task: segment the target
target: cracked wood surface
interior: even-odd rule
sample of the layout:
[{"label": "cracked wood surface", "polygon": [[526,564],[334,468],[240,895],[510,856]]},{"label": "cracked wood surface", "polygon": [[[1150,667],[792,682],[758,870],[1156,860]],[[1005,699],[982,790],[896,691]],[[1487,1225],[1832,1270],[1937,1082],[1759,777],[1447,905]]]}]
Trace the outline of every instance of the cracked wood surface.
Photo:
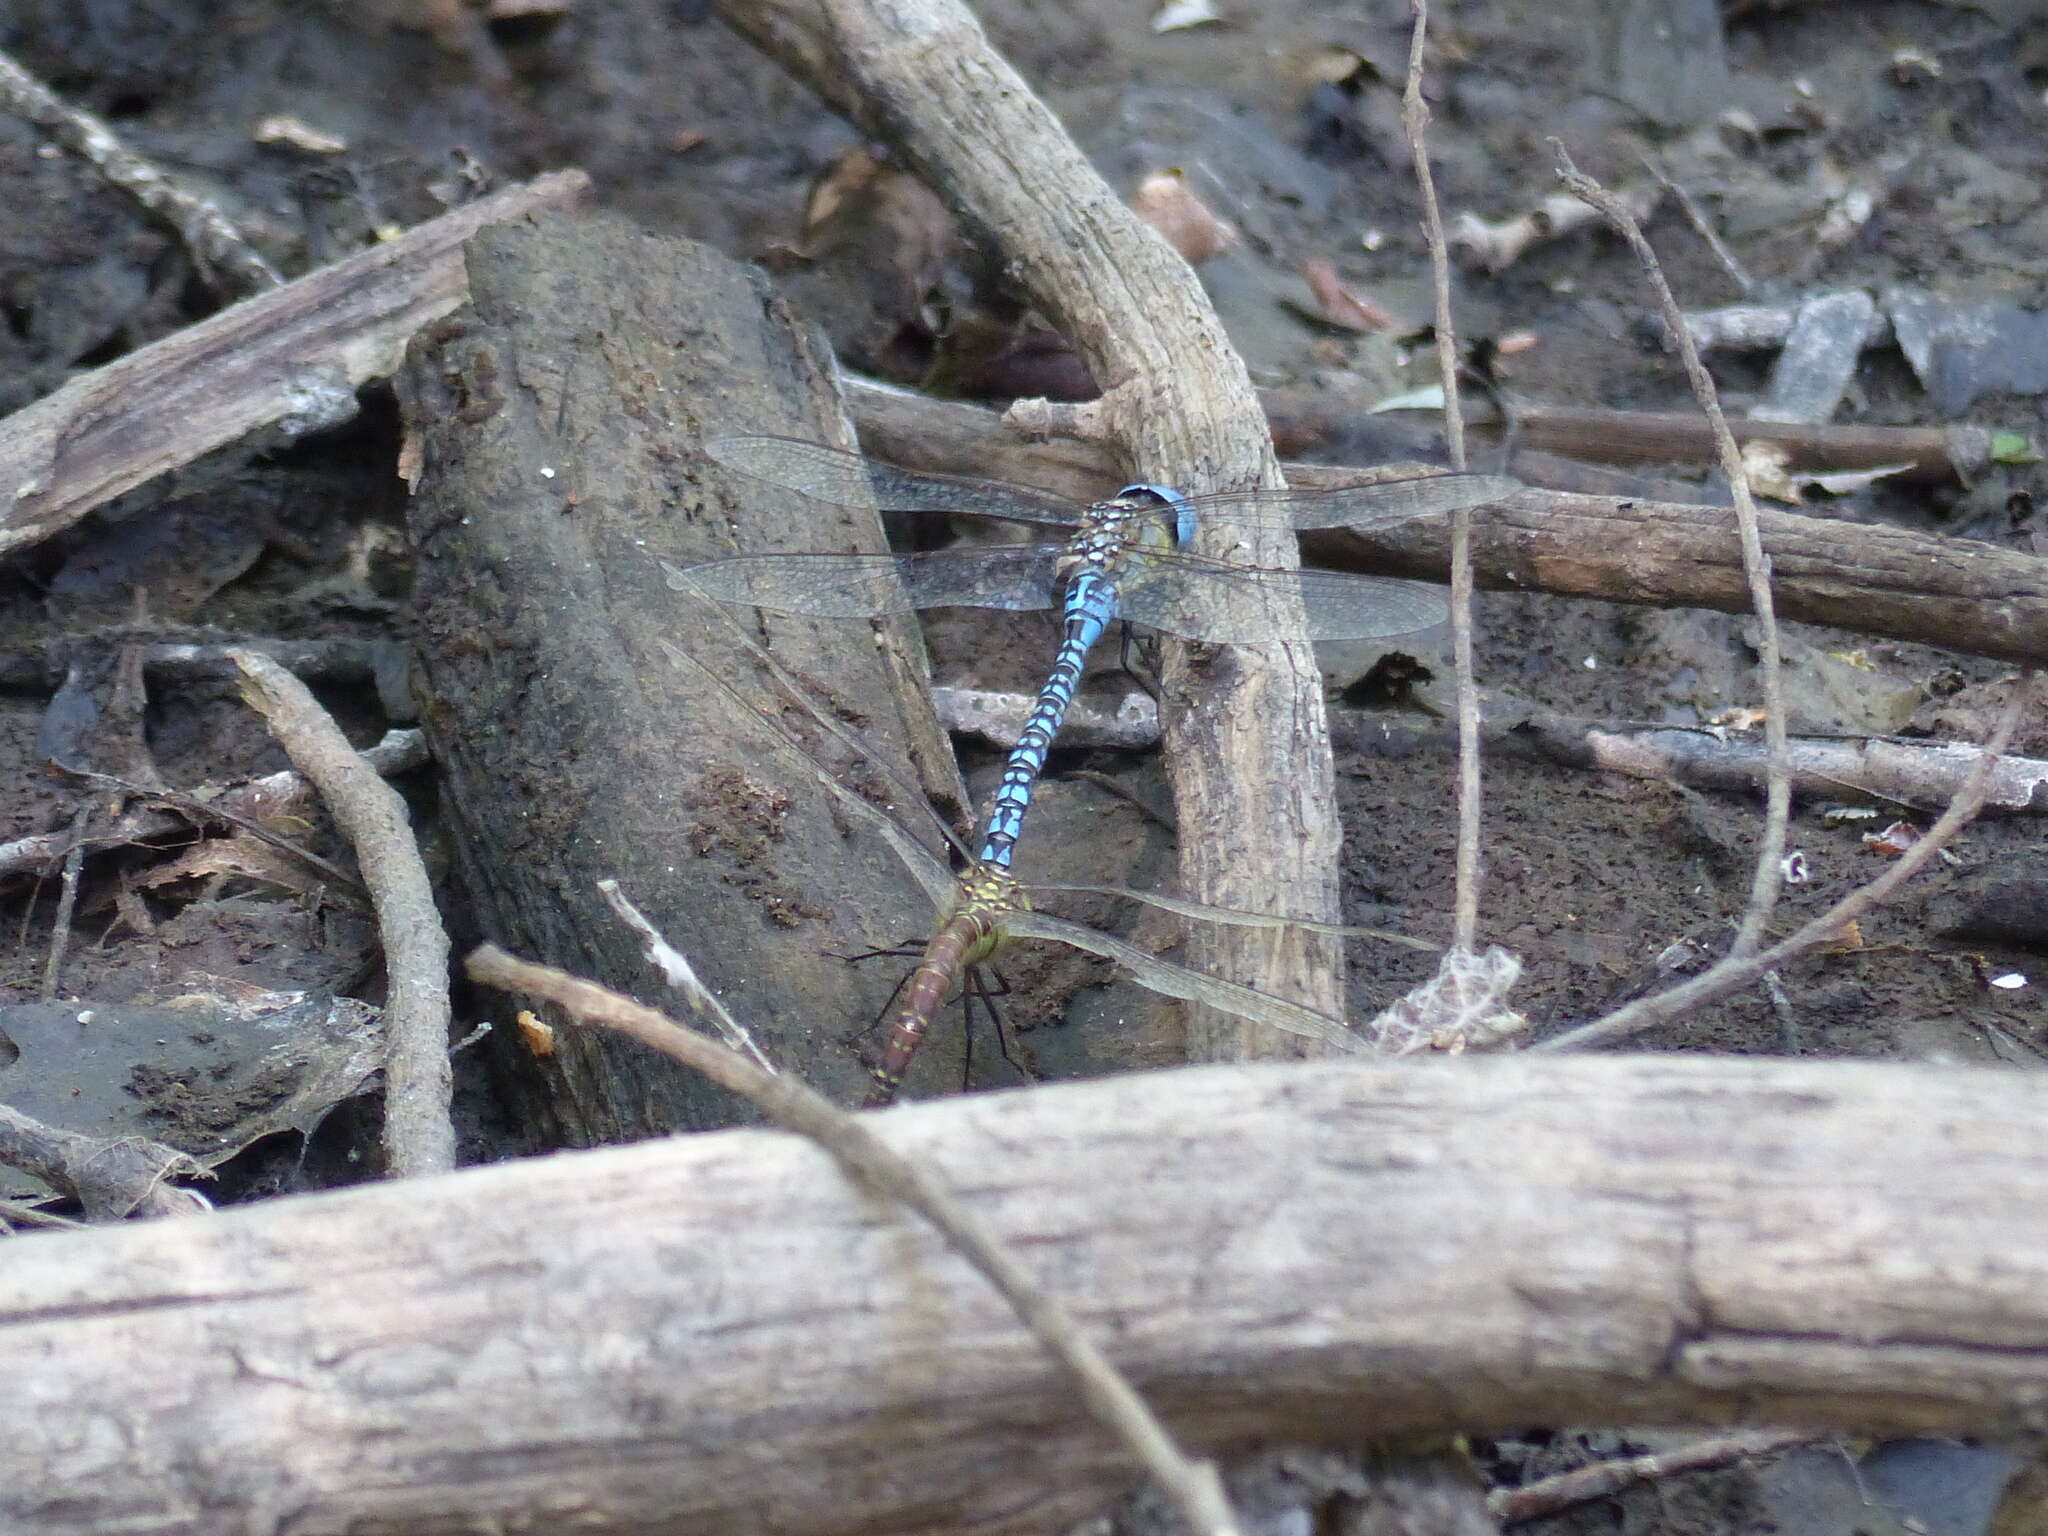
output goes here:
[{"label": "cracked wood surface", "polygon": [[[2034,1074],[1867,1064],[1612,1057],[1198,1069],[934,1104],[875,1117],[889,1141],[943,1169],[1195,1447],[1289,1438],[1354,1446],[1408,1431],[1491,1431],[1533,1423],[1765,1423],[1879,1433],[2008,1433],[2032,1422],[2048,1385],[2048,1089]],[[997,1298],[921,1225],[849,1187],[819,1151],[778,1132],[733,1131],[486,1168],[164,1223],[0,1242],[0,1528],[47,1532],[377,1531],[588,1522],[612,1531],[1041,1531],[1087,1514],[1131,1476]]]}]

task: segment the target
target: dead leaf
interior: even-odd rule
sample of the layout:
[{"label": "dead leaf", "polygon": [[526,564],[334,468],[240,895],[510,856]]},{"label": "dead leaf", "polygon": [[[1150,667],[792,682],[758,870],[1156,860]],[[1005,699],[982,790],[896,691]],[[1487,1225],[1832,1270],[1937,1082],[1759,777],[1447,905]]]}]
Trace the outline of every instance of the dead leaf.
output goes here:
[{"label": "dead leaf", "polygon": [[1383,332],[1397,328],[1398,318],[1378,305],[1357,296],[1344,286],[1332,263],[1322,258],[1309,258],[1302,263],[1302,273],[1316,299],[1324,319],[1331,324],[1360,332]]},{"label": "dead leaf", "polygon": [[1131,210],[1165,239],[1190,265],[1197,266],[1239,243],[1241,238],[1235,227],[1215,214],[1188,186],[1180,171],[1171,170],[1150,175],[1142,182],[1130,200]]}]

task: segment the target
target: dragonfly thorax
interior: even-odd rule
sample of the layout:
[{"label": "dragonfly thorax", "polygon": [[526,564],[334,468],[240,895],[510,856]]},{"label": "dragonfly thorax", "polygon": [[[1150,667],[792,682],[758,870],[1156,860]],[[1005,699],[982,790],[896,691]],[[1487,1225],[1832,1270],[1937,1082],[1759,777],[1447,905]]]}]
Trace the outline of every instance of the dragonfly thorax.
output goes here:
[{"label": "dragonfly thorax", "polygon": [[1170,504],[1151,499],[1150,491],[1141,496],[1128,491],[1114,498],[1093,504],[1083,516],[1054,566],[1063,587],[1083,570],[1092,570],[1102,577],[1112,576],[1128,554],[1139,548],[1163,549],[1172,546],[1176,535],[1168,520],[1174,512]]}]

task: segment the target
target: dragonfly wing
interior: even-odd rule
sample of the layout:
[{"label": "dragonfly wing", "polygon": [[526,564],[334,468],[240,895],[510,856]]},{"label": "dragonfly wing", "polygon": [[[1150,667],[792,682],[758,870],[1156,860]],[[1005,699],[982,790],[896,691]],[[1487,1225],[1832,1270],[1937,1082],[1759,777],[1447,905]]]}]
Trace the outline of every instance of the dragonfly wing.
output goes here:
[{"label": "dragonfly wing", "polygon": [[1347,1051],[1364,1053],[1369,1046],[1344,1023],[1314,1010],[1161,959],[1100,931],[1035,911],[1022,911],[1004,920],[1004,930],[1012,937],[1054,940],[1113,960],[1149,989],[1169,997],[1205,1004],[1234,1016],[1291,1033],[1325,1041]]},{"label": "dragonfly wing", "polygon": [[1067,527],[1075,523],[1078,510],[1067,501],[1044,492],[998,482],[912,471],[817,444],[784,437],[756,435],[715,439],[705,445],[707,454],[720,465],[755,479],[838,506],[908,512],[969,513]]},{"label": "dragonfly wing", "polygon": [[1423,584],[1317,570],[1286,572],[1160,556],[1146,562],[1146,570],[1127,579],[1122,590],[1122,616],[1184,639],[1252,645],[1304,632],[1312,640],[1360,639],[1405,635],[1429,628],[1445,620],[1449,606],[1440,590]]},{"label": "dragonfly wing", "polygon": [[1051,891],[1108,896],[1129,899],[1193,920],[1264,929],[1298,929],[1326,936],[1368,938],[1433,953],[1442,947],[1424,940],[1386,930],[1261,913],[1203,903],[1159,893],[1126,888],[1032,882],[1030,892]]},{"label": "dragonfly wing", "polygon": [[1213,493],[1185,498],[1198,522],[1291,527],[1298,530],[1343,527],[1366,529],[1384,527],[1507,498],[1525,488],[1512,477],[1478,474],[1416,476],[1325,490],[1295,489]]},{"label": "dragonfly wing", "polygon": [[943,606],[974,606],[1029,611],[1052,607],[1057,600],[1055,567],[1059,546],[1027,545],[953,549],[906,555],[817,553],[792,553],[734,557],[680,569],[664,562],[669,588],[785,614],[844,618],[869,617]]},{"label": "dragonfly wing", "polygon": [[[947,909],[957,897],[958,884],[945,865],[915,840],[894,817],[860,795],[808,751],[781,723],[765,713],[717,671],[664,638],[658,643],[671,659],[706,677],[773,735],[791,756],[805,765],[826,791],[836,797],[855,817],[872,824],[942,912]],[[798,694],[801,704],[842,741],[849,740],[862,755],[870,755],[866,745],[844,733],[844,729],[811,704],[807,694]],[[767,653],[742,634],[738,641],[774,672],[786,687],[795,687],[794,679]]]},{"label": "dragonfly wing", "polygon": [[1378,528],[1502,500],[1519,493],[1524,487],[1512,477],[1477,474],[1453,474],[1412,478],[1310,493],[1292,502],[1293,524],[1298,529],[1339,527]]}]

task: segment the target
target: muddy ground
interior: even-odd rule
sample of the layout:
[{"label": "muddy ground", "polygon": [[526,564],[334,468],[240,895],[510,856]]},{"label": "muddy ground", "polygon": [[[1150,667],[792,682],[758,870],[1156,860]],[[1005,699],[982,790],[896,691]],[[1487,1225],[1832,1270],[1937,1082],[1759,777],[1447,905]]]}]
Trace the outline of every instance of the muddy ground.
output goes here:
[{"label": "muddy ground", "polygon": [[[290,275],[496,184],[567,165],[591,172],[601,206],[777,270],[861,367],[989,399],[1077,382],[1056,340],[1026,339],[979,265],[822,108],[695,3],[542,6],[437,40],[399,5],[0,3],[0,45],[72,101],[103,114],[141,150],[209,188]],[[1431,60],[1439,186],[1448,217],[1514,218],[1552,192],[1550,136],[1611,185],[1642,186],[1654,158],[1735,258],[1721,260],[1671,194],[1647,220],[1687,308],[1898,284],[2010,317],[2038,300],[2048,262],[2048,36],[2016,6],[1617,7],[1470,3],[1438,17]],[[4,839],[65,827],[98,802],[47,759],[181,787],[228,783],[284,765],[227,680],[193,675],[119,687],[120,644],[187,634],[320,641],[340,657],[315,684],[359,742],[410,715],[383,648],[406,640],[408,561],[392,402],[373,388],[355,424],[281,451],[237,454],[134,493],[0,574],[0,754],[9,766]],[[978,8],[988,30],[1123,191],[1172,168],[1244,237],[1204,275],[1261,385],[1309,392],[1328,410],[1358,411],[1431,382],[1424,261],[1397,114],[1404,5],[1228,5],[1220,22],[1158,32],[1143,8],[996,2]],[[197,975],[273,991],[377,997],[373,928],[346,888],[218,846],[103,851],[87,861],[67,953],[50,981],[56,872],[10,881],[13,1000],[88,1000],[103,1016],[90,1060],[47,1029],[0,1061],[0,1098],[13,1102],[38,1062],[44,1102],[109,1071],[156,1135],[197,1128],[255,1147],[228,1167],[227,1197],[355,1178],[376,1119],[358,1100],[323,1121],[217,1040],[159,1060],[153,1008]],[[1724,949],[1745,897],[1760,800],[1503,758],[1488,771],[1484,934],[1528,962],[1516,1000],[1540,1034],[1592,1017]],[[1642,1042],[1652,1048],[2039,1065],[2048,1046],[2041,954],[1971,938],[1964,900],[2039,850],[2036,823],[1988,819],[1848,944]],[[174,238],[21,122],[0,121],[0,414],[219,305]],[[1759,700],[1750,620],[1496,593],[1479,602],[1479,671],[1494,713],[1539,709],[1615,721],[1710,723]],[[1651,308],[1633,261],[1611,236],[1585,228],[1460,275],[1463,338],[1509,396],[1621,409],[1683,409],[1684,382],[1644,322]],[[1341,733],[1350,918],[1435,939],[1451,899],[1451,770],[1435,708],[1449,698],[1446,644],[1405,641],[1424,679]],[[2042,409],[2025,336],[1930,383],[1892,345],[1867,348],[1835,420],[1900,425],[1963,422],[2016,435],[2017,446],[1964,487],[1872,485],[1803,510],[2028,545]],[[1981,735],[2003,664],[1793,625],[1784,636],[1795,733]],[[1163,781],[1145,753],[1063,750],[1032,832],[1050,879],[1157,881],[1171,865]],[[1018,1064],[1050,1077],[1174,1060],[1173,1020],[1071,955],[1018,955],[1008,967]],[[1772,925],[1784,933],[1882,867],[1834,796],[1802,799],[1790,835],[1806,866]],[[1805,1530],[1749,1483],[1723,1478],[1701,1500],[1667,1490],[1603,1504],[1577,1528],[1622,1531]],[[1023,689],[1051,630],[1037,619],[952,613],[928,626],[940,679]],[[1370,1011],[1427,974],[1426,957],[1365,942],[1353,947],[1352,1011]],[[464,1085],[466,1155],[497,1157],[531,1145],[475,1070]],[[1360,333],[1329,323],[1299,271],[1312,257],[1394,318],[1392,330]],[[1715,354],[1726,403],[1745,409],[1769,388],[1770,352]],[[1698,465],[1638,471],[1645,494],[1719,495]],[[1387,647],[1326,654],[1333,691],[1356,682]],[[432,846],[436,787],[427,771],[404,780]],[[971,787],[986,793],[1000,755],[963,738]],[[818,185],[846,187],[834,215],[803,227]],[[977,1049],[976,1084],[1016,1080],[995,1050]],[[331,829],[306,827],[303,840],[340,858]],[[1923,828],[1937,805],[1882,808]],[[455,884],[446,898],[458,935],[471,928]],[[270,1117],[224,1111],[237,1093]]]}]

